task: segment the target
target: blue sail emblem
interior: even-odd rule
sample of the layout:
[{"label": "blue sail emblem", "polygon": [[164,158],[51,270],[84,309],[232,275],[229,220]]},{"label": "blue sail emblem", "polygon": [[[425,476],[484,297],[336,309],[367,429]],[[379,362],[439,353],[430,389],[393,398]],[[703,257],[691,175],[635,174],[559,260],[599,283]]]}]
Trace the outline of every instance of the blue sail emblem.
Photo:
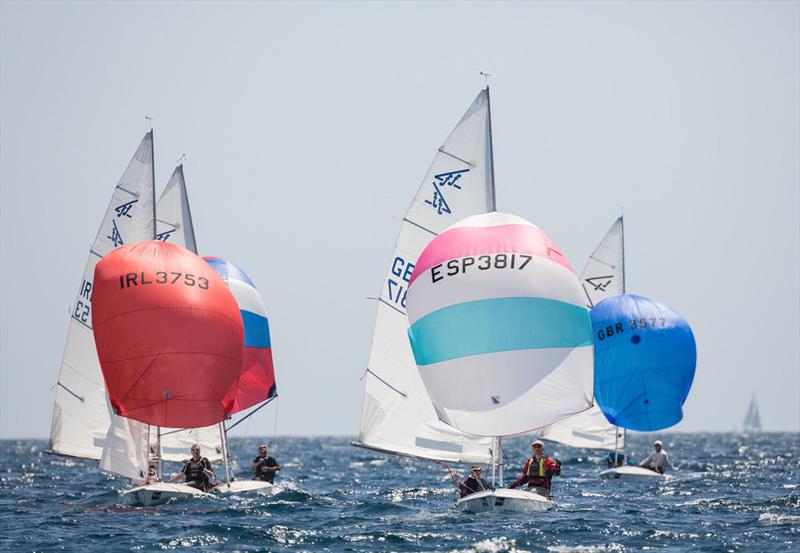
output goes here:
[{"label": "blue sail emblem", "polygon": [[462,170],[450,172],[434,175],[434,179],[431,183],[434,189],[432,199],[425,199],[425,203],[430,205],[437,210],[437,214],[441,216],[444,212],[451,215],[452,211],[445,197],[444,192],[445,188],[461,189],[459,182],[463,174],[469,172],[469,168]]}]

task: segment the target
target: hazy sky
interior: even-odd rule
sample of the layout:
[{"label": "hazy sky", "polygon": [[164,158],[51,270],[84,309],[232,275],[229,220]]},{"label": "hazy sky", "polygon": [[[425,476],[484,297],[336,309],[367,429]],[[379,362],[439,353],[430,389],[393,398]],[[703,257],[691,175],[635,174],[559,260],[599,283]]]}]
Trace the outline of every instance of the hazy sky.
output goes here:
[{"label": "hazy sky", "polygon": [[[628,289],[673,306],[692,323],[698,346],[698,370],[679,430],[730,430],[741,424],[751,393],[756,392],[766,430],[800,430],[800,2],[362,3],[1,2],[0,179],[0,437],[47,437],[71,303],[111,192],[147,128],[145,115],[154,117],[157,193],[162,189],[182,152],[200,254],[221,256],[242,266],[260,289],[269,312],[279,394],[278,433],[357,435],[362,391],[376,307],[366,296],[378,296],[402,217],[438,148],[484,83],[478,71],[491,72],[498,209],[525,217],[546,230],[578,270],[624,206]],[[276,411],[270,407],[234,432],[271,435]]]}]

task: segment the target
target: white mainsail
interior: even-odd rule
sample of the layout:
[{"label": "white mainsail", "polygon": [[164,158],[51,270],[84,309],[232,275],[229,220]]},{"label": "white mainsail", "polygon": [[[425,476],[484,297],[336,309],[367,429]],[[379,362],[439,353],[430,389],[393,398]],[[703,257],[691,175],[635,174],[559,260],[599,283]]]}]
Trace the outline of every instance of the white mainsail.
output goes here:
[{"label": "white mainsail", "polygon": [[760,432],[762,429],[758,406],[756,400],[755,393],[753,393],[749,407],[743,423],[743,430],[746,432]]},{"label": "white mainsail", "polygon": [[155,205],[153,151],[153,135],[151,130],[145,135],[115,189],[99,230],[91,248],[76,300],[72,307],[66,346],[58,379],[49,445],[49,450],[56,454],[91,459],[100,459],[111,420],[111,410],[106,398],[105,386],[98,360],[91,325],[91,293],[95,265],[104,255],[120,245],[153,238],[155,230]]},{"label": "white mainsail", "polygon": [[491,459],[491,439],[467,435],[439,421],[417,370],[407,336],[408,321],[406,316],[405,299],[409,280],[418,256],[430,240],[443,230],[457,221],[471,215],[495,210],[489,94],[488,88],[481,91],[445,142],[439,149],[411,205],[405,215],[379,300],[372,344],[365,381],[362,415],[358,446],[375,450],[441,461],[472,463],[488,463]]},{"label": "white mainsail", "polygon": [[[579,279],[587,298],[587,307],[591,308],[604,299],[625,293],[624,256],[624,226],[623,219],[621,215],[614,223],[588,259]],[[578,448],[613,451],[625,448],[625,432],[610,424],[596,404],[592,408],[584,412],[542,429],[540,436],[542,439]]]}]

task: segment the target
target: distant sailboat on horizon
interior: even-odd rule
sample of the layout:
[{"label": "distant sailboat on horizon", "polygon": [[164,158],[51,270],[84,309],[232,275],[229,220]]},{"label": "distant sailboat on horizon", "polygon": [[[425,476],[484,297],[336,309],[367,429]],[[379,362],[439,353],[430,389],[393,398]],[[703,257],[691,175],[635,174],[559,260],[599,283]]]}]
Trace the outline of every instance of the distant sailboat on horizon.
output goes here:
[{"label": "distant sailboat on horizon", "polygon": [[759,410],[755,394],[755,392],[753,392],[747,412],[743,422],[743,431],[746,433],[751,433],[760,432],[762,429]]}]

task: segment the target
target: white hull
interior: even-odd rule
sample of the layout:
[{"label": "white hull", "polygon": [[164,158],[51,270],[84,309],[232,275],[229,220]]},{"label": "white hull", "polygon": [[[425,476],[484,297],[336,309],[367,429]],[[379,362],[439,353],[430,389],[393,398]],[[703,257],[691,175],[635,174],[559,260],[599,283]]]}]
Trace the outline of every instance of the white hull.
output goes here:
[{"label": "white hull", "polygon": [[226,494],[253,493],[264,495],[274,495],[282,491],[282,487],[264,481],[254,480],[236,480],[227,484],[221,484],[214,489],[219,493]]},{"label": "white hull", "polygon": [[517,489],[498,489],[478,492],[465,497],[458,500],[455,505],[458,510],[464,513],[479,513],[493,511],[532,512],[540,512],[553,508],[556,503],[536,493]]},{"label": "white hull", "polygon": [[124,491],[121,495],[123,502],[128,505],[135,506],[150,506],[159,505],[165,503],[170,499],[205,498],[213,498],[214,496],[192,487],[184,484],[174,483],[158,482],[132,488]]},{"label": "white hull", "polygon": [[646,480],[663,479],[665,476],[649,469],[636,466],[624,466],[605,470],[599,473],[600,478],[609,479],[638,480]]}]

